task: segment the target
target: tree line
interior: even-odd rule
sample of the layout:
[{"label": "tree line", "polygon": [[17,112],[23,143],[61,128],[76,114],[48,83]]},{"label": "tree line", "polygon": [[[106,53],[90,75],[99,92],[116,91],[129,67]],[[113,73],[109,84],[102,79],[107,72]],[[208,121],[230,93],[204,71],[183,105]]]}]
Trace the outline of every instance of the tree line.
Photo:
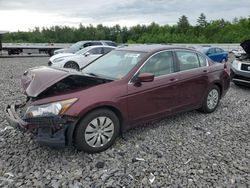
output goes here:
[{"label": "tree line", "polygon": [[154,22],[149,25],[138,25],[131,27],[117,25],[110,27],[100,24],[94,27],[93,25],[83,26],[81,23],[78,28],[65,26],[54,26],[47,28],[45,27],[41,28],[37,27],[27,32],[19,31],[6,34],[3,38],[3,42],[36,43],[73,43],[82,40],[110,40],[115,41],[118,43],[239,43],[246,39],[250,39],[250,16],[247,18],[236,18],[231,21],[227,21],[223,19],[213,20],[208,22],[204,13],[201,13],[197,20],[197,25],[191,25],[186,15],[181,16],[176,24],[171,26],[169,25],[160,25]]}]

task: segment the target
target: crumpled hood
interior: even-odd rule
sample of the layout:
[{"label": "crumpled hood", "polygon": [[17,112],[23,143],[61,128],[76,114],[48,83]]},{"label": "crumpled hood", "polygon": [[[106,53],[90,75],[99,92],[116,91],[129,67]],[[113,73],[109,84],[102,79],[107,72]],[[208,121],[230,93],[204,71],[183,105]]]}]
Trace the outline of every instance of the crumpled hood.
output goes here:
[{"label": "crumpled hood", "polygon": [[60,53],[55,55],[54,55],[48,60],[52,62],[56,59],[61,58],[63,58],[70,57],[76,55],[72,53]]},{"label": "crumpled hood", "polygon": [[73,75],[82,75],[81,72],[73,70],[74,69],[62,69],[43,66],[41,67],[37,67],[31,68],[25,71],[21,79],[21,85],[27,96],[32,97],[36,97],[41,93],[54,84],[67,77]]},{"label": "crumpled hood", "polygon": [[239,45],[244,49],[244,51],[248,54],[250,54],[250,40],[246,40],[244,41]]}]

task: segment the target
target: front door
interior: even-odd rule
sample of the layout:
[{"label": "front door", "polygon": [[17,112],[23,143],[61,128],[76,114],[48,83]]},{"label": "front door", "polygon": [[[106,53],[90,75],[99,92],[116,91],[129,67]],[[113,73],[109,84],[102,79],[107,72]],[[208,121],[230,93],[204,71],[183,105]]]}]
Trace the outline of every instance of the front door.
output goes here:
[{"label": "front door", "polygon": [[149,58],[145,64],[142,67],[137,74],[138,75],[141,73],[151,73],[155,75],[154,81],[150,82],[144,82],[139,85],[132,82],[128,84],[128,112],[130,123],[131,125],[135,124],[144,120],[146,121],[150,119],[156,118],[161,115],[170,113],[175,108],[176,108],[178,96],[178,73],[176,73],[176,68],[173,57],[173,53],[170,51],[162,51],[164,52],[159,52]]}]

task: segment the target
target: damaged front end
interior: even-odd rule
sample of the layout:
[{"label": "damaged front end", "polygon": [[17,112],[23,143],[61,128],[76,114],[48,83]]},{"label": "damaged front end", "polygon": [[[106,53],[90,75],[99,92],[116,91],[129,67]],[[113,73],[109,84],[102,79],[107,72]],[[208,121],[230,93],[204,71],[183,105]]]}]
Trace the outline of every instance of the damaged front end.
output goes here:
[{"label": "damaged front end", "polygon": [[237,85],[239,85],[250,86],[250,40],[247,40],[241,43],[241,47],[243,48],[246,53],[244,54],[240,54],[242,55],[238,57],[232,62],[231,73],[231,77],[233,82]]},{"label": "damaged front end", "polygon": [[64,110],[76,101],[76,99],[72,99],[65,102],[64,106],[59,104],[63,102],[52,103],[44,105],[32,106],[26,107],[30,104],[26,103],[9,105],[5,107],[6,118],[10,125],[21,130],[28,131],[36,135],[38,144],[45,145],[53,147],[63,147],[67,145],[71,145],[72,141],[73,132],[75,125],[77,121],[77,118],[65,116],[62,114]]},{"label": "damaged front end", "polygon": [[37,135],[37,140],[39,144],[55,147],[63,147],[66,145],[71,145],[75,126],[79,118],[75,112],[74,116],[67,114],[67,111],[78,101],[79,93],[78,94],[78,99],[75,93],[103,83],[110,82],[109,80],[84,75],[78,72],[64,69],[59,69],[48,67],[35,67],[37,68],[28,69],[23,75],[21,81],[22,88],[27,98],[26,102],[19,104],[14,104],[8,105],[5,109],[6,118],[11,126],[24,130],[27,130]]}]

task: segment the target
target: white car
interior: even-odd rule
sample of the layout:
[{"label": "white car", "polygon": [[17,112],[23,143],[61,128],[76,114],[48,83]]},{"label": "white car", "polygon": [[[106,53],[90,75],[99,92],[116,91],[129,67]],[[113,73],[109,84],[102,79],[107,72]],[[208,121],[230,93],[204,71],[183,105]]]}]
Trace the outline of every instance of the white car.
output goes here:
[{"label": "white car", "polygon": [[63,53],[57,54],[51,57],[48,64],[50,66],[62,68],[70,68],[78,70],[80,70],[80,69],[99,57],[111,51],[117,47],[109,46],[105,46],[99,45],[101,46],[90,46],[83,49],[75,53],[76,54],[70,53]]}]

